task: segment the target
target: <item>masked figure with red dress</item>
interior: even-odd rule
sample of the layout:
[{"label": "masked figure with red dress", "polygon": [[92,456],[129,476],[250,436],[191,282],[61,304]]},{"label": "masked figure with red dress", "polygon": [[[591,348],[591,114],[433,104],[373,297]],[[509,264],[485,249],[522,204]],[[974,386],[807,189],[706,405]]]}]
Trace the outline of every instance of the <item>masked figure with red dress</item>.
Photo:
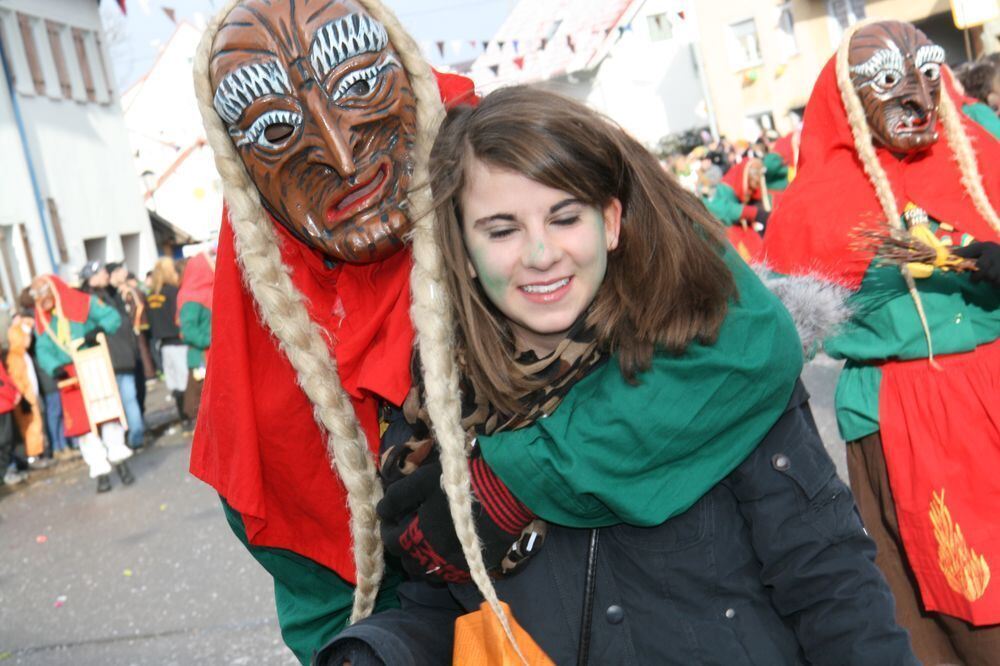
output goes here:
[{"label": "masked figure with red dress", "polygon": [[401,405],[411,386],[410,363],[414,337],[410,316],[410,272],[417,254],[405,242],[416,212],[430,210],[426,160],[436,125],[444,113],[441,99],[474,100],[471,80],[447,75],[436,77],[394,15],[379,0],[337,0],[320,4],[299,0],[231,0],[207,27],[195,61],[195,84],[206,129],[225,188],[226,209],[220,234],[211,310],[212,344],[191,458],[191,473],[217,489],[231,527],[275,580],[275,597],[283,638],[303,663],[349,622],[398,603],[395,592],[398,575],[385,568],[374,508],[382,493],[375,462],[381,432],[380,409]]},{"label": "masked figure with red dress", "polygon": [[[899,623],[910,631],[916,653],[923,663],[994,664],[1000,651],[1000,522],[1000,487],[996,480],[1000,462],[1000,267],[1000,143],[965,117],[942,49],[909,23],[867,21],[853,27],[820,75],[806,109],[797,176],[771,218],[765,239],[766,261],[779,273],[816,275],[851,289],[852,319],[824,344],[828,355],[847,360],[836,390],[836,408],[841,435],[847,442],[851,484],[867,528],[879,547],[877,561],[895,594]],[[927,251],[922,255],[909,253],[918,246]]]}]

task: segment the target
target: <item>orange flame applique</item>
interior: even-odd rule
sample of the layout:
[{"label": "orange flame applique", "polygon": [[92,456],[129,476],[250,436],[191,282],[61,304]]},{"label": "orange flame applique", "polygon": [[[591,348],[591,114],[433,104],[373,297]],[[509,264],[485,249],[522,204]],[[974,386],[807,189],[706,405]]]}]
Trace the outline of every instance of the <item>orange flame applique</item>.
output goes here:
[{"label": "orange flame applique", "polygon": [[983,595],[990,581],[990,569],[984,557],[973,550],[967,545],[960,526],[953,522],[949,511],[944,502],[944,488],[939,493],[933,491],[929,514],[938,546],[938,564],[952,590],[962,595],[970,602],[975,601]]}]

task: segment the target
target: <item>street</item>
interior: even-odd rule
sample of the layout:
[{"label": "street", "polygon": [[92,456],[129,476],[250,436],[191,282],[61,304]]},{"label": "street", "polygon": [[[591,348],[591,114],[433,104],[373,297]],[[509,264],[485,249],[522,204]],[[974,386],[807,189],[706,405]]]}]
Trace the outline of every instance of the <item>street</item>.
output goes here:
[{"label": "street", "polygon": [[[43,666],[70,663],[82,666],[153,665],[297,664],[281,641],[275,615],[270,577],[248,554],[228,528],[214,490],[187,474],[190,438],[171,425],[153,446],[133,457],[130,464],[138,481],[124,488],[115,476],[113,491],[99,496],[81,461],[61,465],[0,498],[0,662]],[[803,376],[812,395],[813,410],[826,444],[844,477],[844,446],[837,437],[832,410],[832,389],[840,364],[821,356],[808,366]],[[165,420],[165,395],[162,389],[150,393],[148,421]]]},{"label": "street", "polygon": [[[138,481],[124,488],[115,476],[113,491],[98,496],[82,461],[61,465],[41,481],[33,481],[0,499],[0,662],[43,666],[70,663],[84,665],[297,664],[281,641],[276,620],[270,578],[245,550],[227,526],[215,491],[187,474],[190,440],[176,428],[165,432],[152,447],[133,456],[130,465]],[[150,394],[148,409],[168,398],[162,390]]]}]

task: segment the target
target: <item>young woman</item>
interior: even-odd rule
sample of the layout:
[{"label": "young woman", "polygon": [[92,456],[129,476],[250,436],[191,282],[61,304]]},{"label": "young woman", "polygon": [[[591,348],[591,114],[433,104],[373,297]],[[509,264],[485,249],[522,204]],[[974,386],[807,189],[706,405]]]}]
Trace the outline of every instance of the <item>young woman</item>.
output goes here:
[{"label": "young woman", "polygon": [[180,418],[184,420],[184,395],[188,380],[187,346],[182,339],[178,318],[177,302],[180,280],[172,258],[162,256],[155,264],[151,279],[151,289],[147,299],[151,333],[155,348],[160,356],[165,382],[175,401]]},{"label": "young woman", "polygon": [[[798,376],[803,359],[790,316],[722,239],[722,232],[695,197],[662,172],[654,157],[620,129],[574,100],[519,86],[490,94],[477,108],[452,110],[440,131],[431,158],[439,265],[417,231],[413,288],[427,410],[408,404],[386,432],[382,477],[391,481],[379,509],[386,548],[400,557],[412,580],[399,587],[402,610],[386,611],[351,626],[319,655],[319,664],[476,663],[453,651],[453,621],[486,600],[506,633],[513,633],[499,598],[552,662],[636,664],[709,663],[740,664],[914,664],[906,634],[893,622],[893,605],[847,490],[821,445]],[[450,378],[444,347],[453,350],[464,381],[461,410]],[[430,415],[441,456],[428,452],[425,413]],[[435,318],[421,316],[428,308],[449,306]]]}]

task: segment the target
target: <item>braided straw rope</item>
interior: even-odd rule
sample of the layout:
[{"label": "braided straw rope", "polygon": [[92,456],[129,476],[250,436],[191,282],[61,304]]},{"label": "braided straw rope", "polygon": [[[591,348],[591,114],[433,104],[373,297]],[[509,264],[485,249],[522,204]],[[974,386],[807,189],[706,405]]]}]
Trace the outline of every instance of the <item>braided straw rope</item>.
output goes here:
[{"label": "braided straw rope", "polygon": [[[375,507],[382,493],[364,433],[342,386],[322,331],[308,316],[302,295],[294,286],[278,249],[278,239],[256,189],[214,108],[209,66],[213,43],[223,20],[242,0],[231,0],[206,27],[194,63],[195,89],[206,132],[224,187],[235,237],[238,263],[265,325],[272,331],[298,375],[299,384],[314,405],[314,415],[321,428],[328,433],[327,449],[331,464],[347,489],[357,580],[351,623],[371,614],[385,568]],[[368,13],[383,24],[406,69],[417,103],[417,139],[413,154],[413,187],[407,199],[411,214],[423,213],[413,229],[413,303],[411,311],[423,360],[428,406],[442,450],[443,484],[459,537],[475,581],[520,656],[520,652],[485,568],[472,519],[470,486],[460,412],[457,365],[449,350],[454,327],[443,284],[444,271],[440,253],[431,236],[434,227],[427,160],[443,111],[434,77],[418,48],[391,11],[376,0],[358,0]]]}]

